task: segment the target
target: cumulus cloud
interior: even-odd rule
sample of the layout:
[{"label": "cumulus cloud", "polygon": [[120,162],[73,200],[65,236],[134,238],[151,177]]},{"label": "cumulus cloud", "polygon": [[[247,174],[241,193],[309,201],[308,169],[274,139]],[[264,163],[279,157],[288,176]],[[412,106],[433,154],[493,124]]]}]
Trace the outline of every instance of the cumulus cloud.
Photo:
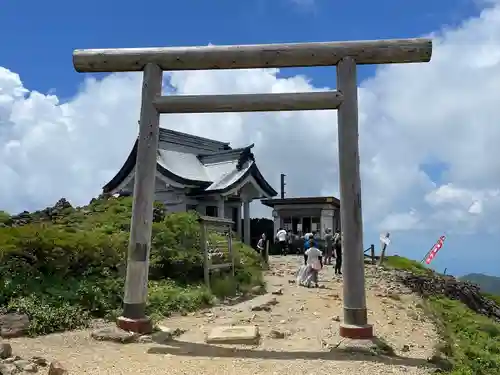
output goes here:
[{"label": "cumulus cloud", "polygon": [[[499,229],[488,224],[500,208],[500,164],[495,156],[500,142],[500,92],[500,6],[492,6],[475,18],[465,21],[459,28],[435,32],[432,63],[380,67],[372,78],[361,83],[359,91],[361,163],[364,219],[373,228],[392,231],[441,227],[445,230],[477,231],[487,227],[490,231]],[[134,73],[112,74],[100,80],[88,78],[74,98],[62,104],[56,95],[35,92],[15,72],[15,67],[0,68],[0,208],[13,212],[44,207],[64,195],[75,204],[86,204],[118,170],[128,154],[136,136],[142,75]],[[272,185],[279,187],[279,173],[287,173],[287,192],[289,196],[328,194],[338,195],[337,124],[335,111],[281,113],[166,115],[162,116],[162,126],[186,132],[231,142],[235,147],[255,143],[256,162]],[[221,93],[286,92],[321,90],[326,88],[314,87],[305,75],[283,78],[277,69],[257,70],[178,72],[165,75],[165,91],[182,94]],[[438,184],[423,166],[438,163],[447,167]],[[258,214],[269,214],[265,209],[259,207]]]}]

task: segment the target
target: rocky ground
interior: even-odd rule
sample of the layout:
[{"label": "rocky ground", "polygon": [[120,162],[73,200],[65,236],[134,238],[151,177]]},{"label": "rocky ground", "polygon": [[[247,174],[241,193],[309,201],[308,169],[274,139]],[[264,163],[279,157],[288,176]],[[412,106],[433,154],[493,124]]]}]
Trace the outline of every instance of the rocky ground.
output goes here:
[{"label": "rocky ground", "polygon": [[[164,329],[151,337],[147,336],[137,339],[125,334],[120,338],[124,341],[135,341],[126,345],[93,339],[89,330],[50,335],[33,339],[15,338],[4,340],[3,344],[10,344],[13,352],[1,356],[4,368],[8,367],[12,372],[0,369],[2,375],[28,370],[21,365],[34,364],[38,373],[54,375],[64,374],[63,366],[71,374],[131,374],[167,373],[172,375],[183,374],[237,374],[241,375],[270,374],[352,374],[425,374],[435,371],[427,360],[433,353],[437,338],[434,327],[418,308],[419,299],[395,281],[391,272],[367,265],[367,301],[370,323],[374,324],[377,339],[372,342],[359,342],[341,339],[338,334],[342,310],[342,279],[334,276],[331,266],[320,273],[320,289],[307,289],[293,284],[295,272],[301,260],[298,256],[271,257],[271,267],[266,276],[269,293],[234,306],[221,306],[185,316],[172,317],[160,323]],[[261,340],[250,345],[206,344],[206,336],[214,328],[222,325],[236,325],[257,326]],[[43,361],[49,364],[45,367],[35,363]],[[16,365],[23,358],[29,359]]]}]

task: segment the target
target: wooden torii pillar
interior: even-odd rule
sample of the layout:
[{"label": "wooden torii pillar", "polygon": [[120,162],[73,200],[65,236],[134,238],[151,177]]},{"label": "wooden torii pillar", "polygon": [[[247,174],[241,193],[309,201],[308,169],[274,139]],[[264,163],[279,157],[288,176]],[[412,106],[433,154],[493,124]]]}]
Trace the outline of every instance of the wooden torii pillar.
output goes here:
[{"label": "wooden torii pillar", "polygon": [[[73,54],[74,67],[79,72],[118,72],[143,71],[143,80],[137,160],[135,176],[132,215],[123,312],[116,323],[120,327],[134,332],[146,333],[152,330],[151,322],[145,313],[151,236],[155,177],[160,113],[204,113],[314,110],[338,109],[338,135],[341,219],[343,232],[344,266],[344,318],[340,328],[340,335],[349,338],[369,338],[373,336],[373,328],[367,320],[363,254],[363,234],[359,161],[358,124],[357,65],[429,62],[432,54],[432,41],[428,39],[391,40],[224,46],[75,50]],[[313,66],[337,66],[337,91],[292,93],[220,95],[201,95],[161,96],[162,71],[297,67],[309,67]]]}]

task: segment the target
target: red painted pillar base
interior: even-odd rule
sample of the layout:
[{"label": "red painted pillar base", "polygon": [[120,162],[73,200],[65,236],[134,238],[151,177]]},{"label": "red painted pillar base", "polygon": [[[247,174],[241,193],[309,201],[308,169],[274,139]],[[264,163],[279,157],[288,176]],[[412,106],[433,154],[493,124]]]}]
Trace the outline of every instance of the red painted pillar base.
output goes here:
[{"label": "red painted pillar base", "polygon": [[374,336],[373,330],[373,326],[369,324],[363,325],[361,326],[357,325],[353,325],[341,323],[340,328],[340,336],[344,338],[355,339],[372,339]]},{"label": "red painted pillar base", "polygon": [[153,325],[151,319],[147,317],[140,319],[131,319],[121,316],[117,318],[117,327],[126,331],[133,332],[140,334],[149,334],[153,332]]}]

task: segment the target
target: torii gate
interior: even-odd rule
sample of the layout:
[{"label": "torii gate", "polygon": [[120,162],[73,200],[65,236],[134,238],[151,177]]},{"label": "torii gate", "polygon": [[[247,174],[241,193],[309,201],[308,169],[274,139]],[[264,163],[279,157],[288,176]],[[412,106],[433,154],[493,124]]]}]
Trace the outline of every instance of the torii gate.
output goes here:
[{"label": "torii gate", "polygon": [[[357,75],[355,65],[430,62],[433,42],[429,39],[392,40],[254,45],[152,48],[75,50],[73,54],[73,64],[77,72],[116,72],[143,71],[142,97],[137,158],[123,312],[116,322],[120,328],[145,334],[152,330],[151,320],[145,314],[153,209],[155,176],[160,113],[203,113],[314,110],[338,109],[338,133],[341,218],[343,233],[344,265],[343,290],[344,319],[340,327],[340,336],[360,339],[373,337],[373,327],[367,321],[366,295],[365,291],[361,197],[359,163]],[[337,91],[292,93],[220,95],[201,95],[161,96],[163,71],[330,66],[337,65]]]}]

